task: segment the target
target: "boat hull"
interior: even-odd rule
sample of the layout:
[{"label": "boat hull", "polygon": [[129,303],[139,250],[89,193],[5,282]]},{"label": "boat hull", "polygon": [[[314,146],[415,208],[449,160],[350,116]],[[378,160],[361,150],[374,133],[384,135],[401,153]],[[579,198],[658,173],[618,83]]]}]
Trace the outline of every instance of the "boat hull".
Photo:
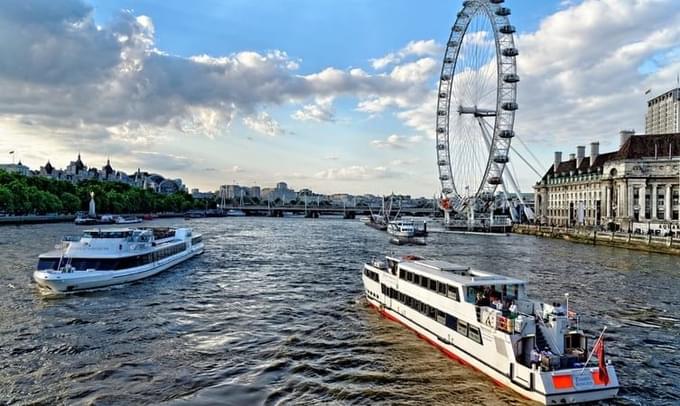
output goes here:
[{"label": "boat hull", "polygon": [[157,262],[150,266],[139,269],[135,268],[117,271],[82,271],[70,273],[62,273],[42,271],[35,271],[33,277],[36,283],[41,287],[46,288],[55,293],[68,293],[98,289],[133,282],[155,275],[183,262],[203,253],[203,245],[201,244],[188,250],[174,258],[171,257]]}]

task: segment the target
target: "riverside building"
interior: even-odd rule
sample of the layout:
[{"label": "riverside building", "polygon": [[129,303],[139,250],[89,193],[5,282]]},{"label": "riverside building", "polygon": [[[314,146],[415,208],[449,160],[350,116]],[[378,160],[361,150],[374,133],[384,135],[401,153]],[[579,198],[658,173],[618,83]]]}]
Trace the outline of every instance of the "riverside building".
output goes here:
[{"label": "riverside building", "polygon": [[680,132],[680,87],[679,87],[649,100],[647,113],[645,119],[645,129],[647,134],[653,134],[676,133]]},{"label": "riverside building", "polygon": [[101,169],[94,167],[88,167],[83,161],[79,152],[76,159],[68,164],[65,169],[56,169],[49,160],[38,170],[32,170],[20,162],[16,164],[0,164],[0,170],[19,173],[24,176],[37,176],[74,183],[91,180],[123,183],[138,188],[151,190],[163,194],[170,194],[187,190],[181,179],[170,179],[158,174],[142,171],[138,168],[134,174],[128,174],[122,171],[114,170],[109,159]]},{"label": "riverside building", "polygon": [[679,201],[680,183],[680,133],[649,135],[637,135],[632,131],[622,131],[619,150],[603,154],[599,154],[599,143],[595,142],[590,144],[590,156],[585,156],[585,146],[578,146],[575,154],[571,154],[567,160],[562,160],[562,153],[556,151],[553,164],[540,181],[534,186],[537,221],[543,224],[561,226],[604,226],[625,231],[642,232],[655,229],[678,230],[680,205]]}]

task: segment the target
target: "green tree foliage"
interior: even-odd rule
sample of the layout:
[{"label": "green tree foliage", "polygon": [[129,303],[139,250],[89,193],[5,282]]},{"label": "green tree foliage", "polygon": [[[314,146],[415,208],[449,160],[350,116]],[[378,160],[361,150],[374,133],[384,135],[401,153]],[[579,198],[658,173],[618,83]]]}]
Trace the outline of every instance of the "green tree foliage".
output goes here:
[{"label": "green tree foliage", "polygon": [[69,182],[49,179],[36,176],[27,177],[14,173],[10,173],[0,170],[0,212],[19,215],[32,214],[59,213],[74,213],[78,211],[85,211],[89,207],[90,193],[94,191],[97,212],[114,214],[129,213],[182,212],[205,204],[194,200],[188,193],[180,192],[165,196],[149,190],[138,189],[122,183],[114,182],[84,181],[75,185]]}]

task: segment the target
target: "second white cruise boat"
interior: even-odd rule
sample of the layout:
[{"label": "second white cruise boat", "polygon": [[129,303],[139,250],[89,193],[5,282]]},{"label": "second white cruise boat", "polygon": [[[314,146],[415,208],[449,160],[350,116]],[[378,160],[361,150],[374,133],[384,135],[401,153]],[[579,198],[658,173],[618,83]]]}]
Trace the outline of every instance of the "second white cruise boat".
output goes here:
[{"label": "second white cruise boat", "polygon": [[191,258],[203,252],[204,246],[201,234],[193,234],[190,228],[113,228],[86,230],[83,235],[75,238],[66,238],[57,250],[40,255],[36,271],[32,275],[38,285],[55,293],[64,293],[95,289],[132,282],[154,275]]},{"label": "second white cruise boat", "polygon": [[387,228],[387,232],[391,235],[395,237],[402,238],[411,238],[415,236],[416,230],[414,222],[410,220],[397,219],[389,222]]},{"label": "second white cruise boat", "polygon": [[612,398],[618,393],[619,385],[614,367],[605,361],[603,335],[596,341],[590,354],[597,353],[598,366],[590,367],[588,341],[584,333],[573,320],[575,315],[560,306],[547,304],[527,298],[525,281],[481,271],[439,260],[427,260],[414,256],[400,258],[387,256],[385,261],[375,260],[364,265],[362,278],[367,301],[386,317],[404,325],[449,356],[473,367],[489,376],[496,382],[512,389],[527,398],[547,405],[589,402]]}]

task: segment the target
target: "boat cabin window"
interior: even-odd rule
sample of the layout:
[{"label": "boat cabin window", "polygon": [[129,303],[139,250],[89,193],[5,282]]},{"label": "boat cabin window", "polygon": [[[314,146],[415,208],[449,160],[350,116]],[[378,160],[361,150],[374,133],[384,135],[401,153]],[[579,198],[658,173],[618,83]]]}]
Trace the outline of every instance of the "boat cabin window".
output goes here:
[{"label": "boat cabin window", "polygon": [[479,329],[475,327],[469,326],[468,337],[472,340],[480,344],[482,343],[481,335]]},{"label": "boat cabin window", "polygon": [[482,339],[480,330],[473,326],[469,326],[468,323],[459,320],[454,316],[409,296],[395,289],[388,287],[384,284],[381,284],[381,289],[383,293],[391,298],[400,302],[406,306],[431,319],[466,337],[482,345]]},{"label": "boat cabin window", "polygon": [[448,297],[454,300],[459,301],[460,301],[459,295],[459,291],[457,287],[451,286],[450,285],[448,286],[447,297]]},{"label": "boat cabin window", "polygon": [[398,262],[392,259],[388,258],[387,259],[388,270],[389,268],[394,276],[395,275],[397,274],[398,266]]},{"label": "boat cabin window", "polygon": [[458,320],[457,326],[457,330],[459,334],[466,336],[467,336],[468,332],[468,323],[460,320]]},{"label": "boat cabin window", "polygon": [[112,239],[127,238],[132,235],[132,231],[89,231],[85,232],[83,236],[87,238],[108,239]]}]

